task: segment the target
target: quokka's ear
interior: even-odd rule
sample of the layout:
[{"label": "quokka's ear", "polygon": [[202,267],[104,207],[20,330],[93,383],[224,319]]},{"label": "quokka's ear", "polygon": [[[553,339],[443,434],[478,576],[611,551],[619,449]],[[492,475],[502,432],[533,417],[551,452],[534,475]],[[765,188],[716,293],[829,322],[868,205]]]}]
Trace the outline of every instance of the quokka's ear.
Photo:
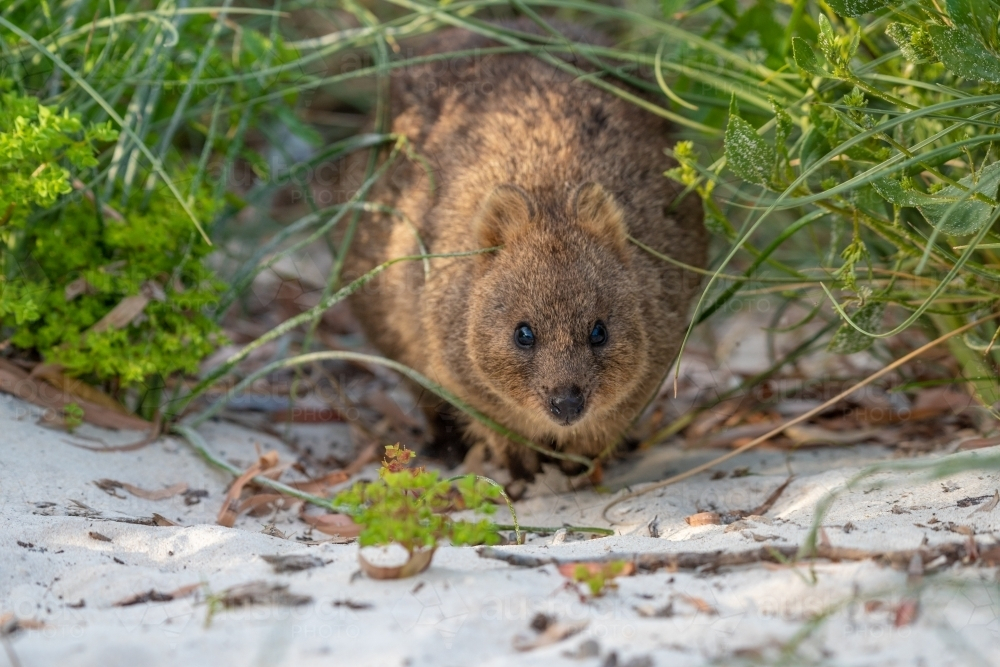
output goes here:
[{"label": "quokka's ear", "polygon": [[588,182],[581,185],[577,190],[573,200],[572,209],[573,217],[582,228],[596,238],[624,256],[627,254],[628,233],[623,213],[612,195],[600,185],[594,182]]},{"label": "quokka's ear", "polygon": [[505,184],[496,187],[484,201],[477,215],[474,227],[479,246],[485,248],[504,245],[522,228],[528,225],[534,216],[534,209],[530,196],[521,188],[512,184]]}]

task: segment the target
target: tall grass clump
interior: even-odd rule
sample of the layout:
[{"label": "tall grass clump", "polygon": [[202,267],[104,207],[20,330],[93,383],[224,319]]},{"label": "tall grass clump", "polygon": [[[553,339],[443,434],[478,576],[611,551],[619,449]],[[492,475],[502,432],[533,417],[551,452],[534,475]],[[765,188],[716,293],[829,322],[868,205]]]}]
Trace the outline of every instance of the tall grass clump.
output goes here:
[{"label": "tall grass clump", "polygon": [[[993,315],[998,297],[997,192],[1000,176],[994,144],[1000,52],[995,20],[997,3],[967,0],[898,2],[876,0],[705,2],[628,3],[622,6],[576,0],[469,1],[460,3],[393,0],[371,4],[377,23],[367,14],[358,28],[295,43],[304,52],[341,46],[370,49],[372,66],[327,79],[335,87],[360,74],[384,78],[410,62],[396,40],[448,27],[461,27],[496,38],[495,52],[528,52],[600,88],[673,121],[680,139],[673,152],[680,166],[667,174],[704,200],[707,223],[720,250],[691,324],[722,316],[728,303],[751,291],[810,306],[812,312],[801,324],[824,317],[835,331],[824,343],[831,352],[844,355],[869,350],[887,362],[924,339],[935,339],[979,320],[986,320],[945,342],[960,372],[954,381],[968,384],[980,403],[995,416],[1000,399]],[[613,47],[575,43],[560,34],[551,17],[597,26],[617,39]],[[499,27],[490,19],[525,15],[541,27],[536,35]],[[580,71],[560,57],[571,53],[584,58],[595,71]]]},{"label": "tall grass clump", "polygon": [[[758,237],[781,225],[780,244],[752,258],[754,270],[765,262],[789,275],[817,284],[843,323],[828,346],[832,351],[845,354],[861,351],[916,326],[933,338],[995,312],[1000,274],[995,227],[1000,173],[995,144],[1000,59],[995,18],[997,3],[966,0],[895,2],[876,0],[837,0],[808,13],[811,3],[796,3],[782,47],[797,93],[769,97],[770,114],[733,96],[725,129],[723,158],[708,162],[689,143],[679,143],[675,151],[682,166],[673,175],[702,195],[710,225],[733,244],[718,268],[723,269]],[[950,350],[979,401],[996,416],[999,398],[995,322],[991,320],[947,341]],[[700,317],[710,314],[742,287],[738,281],[719,295],[711,290],[702,298]],[[716,201],[727,200],[741,215],[723,214]],[[793,242],[792,236],[809,237],[809,241]]]},{"label": "tall grass clump", "polygon": [[[61,372],[100,386],[149,417],[159,408],[164,387],[197,370],[201,360],[223,340],[211,309],[220,302],[225,287],[205,261],[213,247],[210,236],[225,232],[223,221],[247,205],[233,184],[238,165],[265,177],[269,164],[247,141],[254,132],[292,114],[293,91],[266,105],[252,103],[274,83],[301,77],[301,70],[259,73],[297,58],[276,33],[277,11],[231,7],[228,0],[219,7],[189,7],[190,3],[86,0],[55,2],[6,2],[0,21],[0,274],[0,339],[5,350],[24,359],[57,365]],[[305,127],[286,122],[294,130],[306,135]]]},{"label": "tall grass clump", "polygon": [[[323,311],[364,284],[342,285],[341,267],[365,208],[370,187],[398,159],[417,159],[405,138],[388,135],[388,83],[395,71],[425,60],[485,54],[457,53],[414,58],[404,40],[458,26],[495,38],[491,53],[526,52],[674,123],[679,138],[673,152],[679,166],[667,174],[701,199],[718,249],[691,325],[722,317],[728,304],[753,290],[813,309],[803,322],[824,317],[835,334],[821,342],[838,355],[870,350],[889,361],[911,328],[932,339],[994,314],[1000,294],[1000,237],[995,231],[1000,173],[993,136],[1000,125],[1000,53],[995,0],[729,0],[604,3],[585,0],[377,0],[328,3],[287,0],[234,7],[232,3],[96,2],[39,3],[14,0],[0,18],[0,45],[12,94],[37,97],[55,116],[69,110],[80,122],[71,140],[84,141],[91,126],[109,129],[89,143],[93,156],[84,166],[61,154],[67,174],[55,199],[18,213],[21,227],[79,205],[100,216],[107,206],[126,220],[140,220],[158,201],[169,204],[176,244],[168,253],[176,267],[205,256],[224,273],[225,287],[199,273],[204,297],[183,312],[207,341],[225,312],[240,304],[256,274],[312,243],[327,243],[334,260],[317,307],[281,325],[202,378],[172,409],[179,412],[263,343],[296,331],[289,354],[274,367],[317,362],[314,331]],[[11,306],[1,313],[5,336],[98,382],[123,383],[122,370],[88,367],[68,352],[97,339],[92,327],[119,304],[144,289],[170,303],[181,294],[165,271],[124,283],[52,344],[22,333],[54,306]],[[999,394],[995,324],[991,319],[947,340],[949,350],[980,403],[996,415]],[[57,267],[32,275],[5,249],[4,289],[33,280],[57,294],[81,274],[121,262],[103,240],[88,268]],[[347,201],[317,201],[312,169],[356,151],[368,152]],[[317,128],[309,106],[322,99],[371,122],[362,127]],[[552,19],[595,26],[612,36],[614,46],[573,43]],[[293,215],[271,218],[276,193],[291,186],[303,196]],[[542,28],[532,34],[496,25],[494,19],[524,15]],[[191,370],[135,369],[129,380]],[[154,320],[138,317],[119,329],[137,335]],[[571,54],[588,62],[584,72],[563,57]],[[7,225],[5,239],[29,234]]]}]

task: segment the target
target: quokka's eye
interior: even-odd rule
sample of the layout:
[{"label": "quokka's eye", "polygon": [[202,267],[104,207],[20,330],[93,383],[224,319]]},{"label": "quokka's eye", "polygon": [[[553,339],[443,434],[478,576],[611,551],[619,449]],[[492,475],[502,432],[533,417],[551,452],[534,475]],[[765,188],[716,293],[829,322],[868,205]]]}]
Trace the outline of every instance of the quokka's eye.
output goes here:
[{"label": "quokka's eye", "polygon": [[523,349],[531,348],[535,342],[535,335],[530,326],[525,323],[519,323],[515,329],[514,337],[516,345]]},{"label": "quokka's eye", "polygon": [[589,339],[591,346],[596,347],[604,346],[608,339],[608,333],[606,327],[602,321],[597,321],[594,326],[590,334]]}]

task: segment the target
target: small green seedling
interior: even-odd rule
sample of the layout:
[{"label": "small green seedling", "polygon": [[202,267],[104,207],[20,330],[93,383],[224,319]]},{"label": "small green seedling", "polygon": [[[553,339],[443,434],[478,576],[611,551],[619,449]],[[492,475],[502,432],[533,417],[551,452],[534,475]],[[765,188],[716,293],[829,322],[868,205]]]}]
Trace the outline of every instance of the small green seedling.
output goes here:
[{"label": "small green seedling", "polygon": [[614,578],[620,576],[630,576],[634,571],[634,565],[626,561],[620,560],[604,563],[586,562],[565,564],[560,566],[560,573],[574,583],[583,584],[589,588],[591,595],[595,597],[603,595],[607,588],[615,588]]},{"label": "small green seedling", "polygon": [[69,433],[73,433],[83,422],[84,412],[82,408],[76,402],[71,402],[65,406],[63,410],[64,414],[64,421],[66,428]]},{"label": "small green seedling", "polygon": [[487,519],[473,521],[452,519],[449,513],[460,510],[469,510],[486,515],[492,515],[496,509],[494,502],[500,495],[500,487],[473,475],[441,480],[437,471],[428,471],[422,467],[408,468],[415,454],[403,445],[386,446],[386,455],[377,481],[356,484],[336,496],[335,505],[354,508],[353,520],[363,527],[358,539],[361,547],[397,544],[405,549],[413,566],[398,568],[374,568],[361,559],[366,571],[376,577],[391,578],[410,576],[426,568],[435,549],[443,540],[455,545],[497,544],[500,540],[495,525]]}]

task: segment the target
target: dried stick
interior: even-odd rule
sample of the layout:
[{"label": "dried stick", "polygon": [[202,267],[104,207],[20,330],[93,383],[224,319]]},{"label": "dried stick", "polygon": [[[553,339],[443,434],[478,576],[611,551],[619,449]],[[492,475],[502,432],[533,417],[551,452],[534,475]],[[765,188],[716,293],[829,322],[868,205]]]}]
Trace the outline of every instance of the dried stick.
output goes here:
[{"label": "dried stick", "polygon": [[[765,546],[754,549],[735,552],[720,550],[703,552],[653,553],[611,553],[588,559],[560,558],[549,556],[536,556],[494,547],[480,547],[477,551],[480,557],[503,561],[518,567],[538,567],[549,564],[561,565],[573,563],[603,563],[621,561],[633,563],[638,570],[650,572],[661,569],[676,570],[712,569],[755,564],[763,562],[785,564],[795,561],[800,552],[798,546]],[[968,563],[977,560],[988,566],[996,565],[1000,558],[1000,547],[980,546],[969,540],[961,543],[952,543],[912,550],[883,551],[819,545],[810,553],[805,554],[807,559],[822,559],[835,562],[872,560],[903,570],[907,569],[915,556],[920,558],[922,563],[928,564],[943,557],[942,566],[958,562]]]}]

